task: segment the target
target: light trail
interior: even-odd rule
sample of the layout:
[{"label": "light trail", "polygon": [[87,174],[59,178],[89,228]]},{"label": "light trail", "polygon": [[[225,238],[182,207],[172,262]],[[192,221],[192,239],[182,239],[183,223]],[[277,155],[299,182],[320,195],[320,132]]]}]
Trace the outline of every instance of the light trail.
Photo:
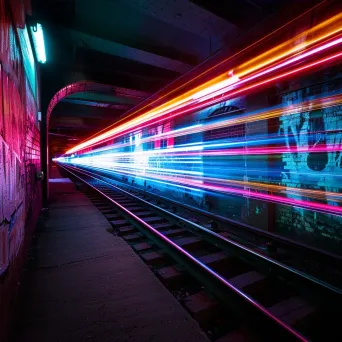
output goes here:
[{"label": "light trail", "polygon": [[[333,17],[298,35],[265,51],[252,56],[243,55],[234,65],[226,65],[226,70],[220,74],[211,74],[212,78],[207,81],[189,88],[181,94],[152,109],[145,107],[136,111],[137,116],[125,121],[121,121],[109,130],[87,140],[69,150],[66,157],[59,161],[144,181],[155,182],[167,188],[172,187],[194,191],[200,196],[207,192],[218,194],[231,195],[316,211],[321,213],[342,216],[342,196],[339,186],[329,187],[329,178],[341,181],[342,175],[332,171],[333,165],[342,165],[342,125],[337,124],[327,127],[324,115],[329,117],[331,111],[338,113],[342,110],[342,95],[339,90],[325,91],[287,105],[280,105],[242,113],[239,109],[221,117],[208,118],[202,122],[187,120],[182,122],[193,123],[182,128],[180,123],[189,115],[224,101],[255,93],[266,87],[274,87],[280,81],[296,79],[301,75],[335,65],[342,60],[342,12]],[[239,127],[241,136],[235,138],[223,135],[218,138],[206,138],[214,131]],[[294,163],[300,161],[307,164],[296,172],[286,169],[281,163],[287,160]],[[275,133],[268,120],[276,119],[289,126]],[[263,122],[262,134],[246,132],[249,124]],[[226,64],[218,63],[222,68]]]},{"label": "light trail", "polygon": [[[203,176],[201,172],[186,172],[183,170],[157,168],[149,167],[143,170],[139,165],[131,165],[126,167],[121,164],[112,163],[108,164],[99,162],[96,167],[92,166],[91,168],[95,170],[122,172],[131,176],[142,175],[142,174],[149,178],[150,176],[152,180],[157,179],[169,180],[169,184],[179,181],[179,178],[172,178],[174,173],[178,173],[177,177],[183,175],[187,175],[186,179],[200,184],[205,183],[209,183],[219,185],[228,185],[243,188],[249,188],[255,190],[260,190],[270,192],[277,192],[286,195],[304,196],[310,198],[323,201],[328,200],[339,202],[342,202],[342,193],[333,192],[310,189],[293,188],[293,187],[274,184],[251,181],[241,181],[229,179],[216,178],[207,176]],[[90,166],[88,164],[74,163],[76,165]]]},{"label": "light trail", "polygon": [[[272,108],[265,111],[261,111],[249,113],[218,121],[211,123],[193,125],[179,129],[174,130],[167,132],[159,133],[139,140],[141,144],[152,142],[156,139],[171,138],[179,137],[191,134],[202,133],[211,130],[230,127],[241,124],[245,124],[259,121],[288,116],[299,113],[334,107],[342,105],[342,94],[337,94],[335,95],[327,96],[315,99],[304,101],[288,107],[282,106],[278,108]],[[130,141],[125,143],[118,143],[114,144],[109,147],[96,150],[99,151],[98,152],[116,148],[131,146]],[[134,131],[140,131],[141,127],[134,129]]]},{"label": "light trail", "polygon": [[[199,74],[191,78],[191,80],[185,81],[185,83],[170,90],[165,94],[158,96],[158,99],[151,101],[137,109],[135,109],[123,118],[89,138],[90,140],[94,137],[99,136],[102,132],[106,131],[111,127],[119,124],[125,120],[144,111],[146,109],[165,99],[168,99],[169,96],[197,81],[202,77],[229,63],[233,60],[241,57],[245,53],[254,48],[257,47],[271,37],[274,36],[287,27],[297,21],[303,18],[312,11],[316,10],[327,1],[323,0],[311,8],[278,28],[270,33],[234,54],[223,60],[217,64],[208,68],[208,69]],[[297,36],[305,39],[305,36],[316,33],[315,31],[321,29],[327,29],[339,23],[340,17],[338,14],[334,16],[311,29],[304,32],[301,35]],[[198,91],[214,83],[219,81],[227,75],[224,74],[211,81],[209,81],[200,87],[196,88]],[[335,32],[339,32],[338,25]]]},{"label": "light trail", "polygon": [[340,52],[329,56],[312,63],[310,63],[285,73],[270,78],[235,91],[229,92],[223,96],[219,96],[230,89],[224,89],[195,101],[195,105],[187,106],[184,104],[181,106],[175,107],[169,112],[160,112],[152,117],[150,113],[147,117],[139,117],[139,119],[132,120],[128,124],[124,124],[110,131],[105,133],[100,136],[80,144],[66,152],[66,154],[74,153],[84,148],[89,147],[116,137],[129,133],[130,130],[139,130],[160,123],[166,119],[171,119],[182,114],[193,112],[215,104],[236,96],[240,96],[249,90],[252,90],[256,88],[301,72],[309,69],[340,58],[342,57],[342,52]]},{"label": "light trail", "polygon": [[[155,181],[162,181],[167,185],[171,186],[176,184],[179,185],[184,186],[190,189],[195,188],[202,190],[216,192],[231,195],[235,195],[279,204],[283,205],[292,206],[334,215],[342,215],[342,207],[335,206],[322,203],[312,202],[301,199],[300,200],[266,193],[262,193],[249,189],[248,190],[230,187],[212,183],[205,183],[204,181],[197,179],[174,177],[154,174],[149,177],[149,175],[145,175],[137,174],[144,179]],[[132,176],[133,174],[127,171],[118,169],[111,169],[113,170],[103,169],[107,172],[110,171],[119,174]],[[306,192],[307,197],[310,197],[310,191]],[[314,189],[311,193],[315,193]],[[339,198],[338,194],[336,194]]]},{"label": "light trail", "polygon": [[[233,87],[252,81],[276,70],[280,70],[302,59],[319,55],[323,52],[341,44],[341,37],[338,37],[333,40],[324,43],[324,40],[330,39],[335,35],[342,31],[342,14],[338,14],[309,30],[295,37],[248,62],[230,70],[227,74],[228,79],[222,79],[222,75],[164,104],[112,129],[111,130],[84,142],[67,151],[67,155],[73,153],[79,150],[113,137],[145,123],[178,111],[178,113],[173,113],[172,117],[202,108],[224,100],[223,98],[213,100],[213,97],[217,96],[229,91]],[[225,99],[241,94],[244,92],[313,68],[327,62],[341,58],[342,53],[336,53],[307,64],[303,66],[292,69],[270,78],[231,92],[225,95]],[[313,35],[315,38],[308,39],[302,44],[294,44],[295,42],[309,35]],[[218,84],[223,89],[211,92],[211,89],[216,89]],[[267,57],[272,53],[276,54],[271,58]],[[289,58],[287,61],[280,62],[285,58]],[[209,91],[209,94],[203,96],[198,94],[205,94]],[[229,76],[233,70],[234,76]],[[245,79],[243,78],[251,74],[253,74]],[[274,65],[275,61],[280,64]],[[291,44],[295,46],[290,48]],[[314,44],[320,44],[318,47]],[[291,58],[295,54],[299,54]],[[267,65],[268,69],[264,69]]]}]

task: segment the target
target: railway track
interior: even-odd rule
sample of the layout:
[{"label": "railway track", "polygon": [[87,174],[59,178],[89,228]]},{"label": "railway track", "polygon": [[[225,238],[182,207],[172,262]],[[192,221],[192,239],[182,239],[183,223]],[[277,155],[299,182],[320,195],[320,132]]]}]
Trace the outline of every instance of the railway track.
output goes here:
[{"label": "railway track", "polygon": [[[123,237],[185,306],[199,322],[213,340],[227,341],[231,340],[252,341],[276,341],[341,340],[342,335],[337,323],[341,310],[341,288],[329,284],[285,264],[250,246],[239,243],[237,236],[230,237],[215,226],[211,229],[161,207],[160,199],[145,194],[145,199],[134,189],[125,190],[107,181],[102,177],[91,172],[64,165],[59,165],[72,179],[86,187],[87,195],[112,224],[113,232]],[[288,242],[278,243],[283,249],[286,245],[290,251],[299,247]],[[338,261],[331,255],[325,255],[325,260],[338,265]],[[319,251],[312,254],[318,258]]]},{"label": "railway track", "polygon": [[[342,256],[324,251],[324,248],[320,249],[291,240],[276,234],[253,227],[212,213],[151,192],[144,188],[129,184],[128,182],[113,179],[113,175],[108,176],[108,170],[102,170],[97,168],[95,172],[87,170],[82,170],[126,191],[133,193],[137,196],[175,213],[184,218],[218,233],[250,248],[259,253],[268,255],[272,258],[282,263],[286,264],[336,287],[341,287],[342,281]],[[75,171],[80,168],[74,168]]]}]

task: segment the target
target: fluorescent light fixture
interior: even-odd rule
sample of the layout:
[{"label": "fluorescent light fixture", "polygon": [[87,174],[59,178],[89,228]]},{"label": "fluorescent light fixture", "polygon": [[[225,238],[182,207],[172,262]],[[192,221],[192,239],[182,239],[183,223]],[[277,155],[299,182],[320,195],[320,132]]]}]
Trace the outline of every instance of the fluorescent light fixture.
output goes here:
[{"label": "fluorescent light fixture", "polygon": [[38,62],[42,63],[46,63],[46,57],[44,40],[43,29],[41,24],[37,23],[36,26],[32,27],[31,28],[32,35],[35,49]]}]

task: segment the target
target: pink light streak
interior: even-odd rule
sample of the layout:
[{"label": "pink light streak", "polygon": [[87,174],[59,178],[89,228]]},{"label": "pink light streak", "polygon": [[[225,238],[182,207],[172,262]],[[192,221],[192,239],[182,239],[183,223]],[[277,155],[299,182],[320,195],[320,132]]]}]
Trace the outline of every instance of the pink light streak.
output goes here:
[{"label": "pink light streak", "polygon": [[201,109],[235,96],[241,95],[245,92],[287,77],[304,71],[339,58],[342,56],[342,52],[336,53],[332,55],[275,76],[239,89],[229,92],[232,87],[237,87],[243,83],[247,83],[266,74],[286,66],[295,62],[308,56],[314,55],[334,46],[336,46],[342,42],[342,38],[338,38],[319,47],[314,48],[307,52],[281,63],[258,72],[251,76],[236,82],[234,85],[230,85],[212,93],[195,99],[191,98],[178,101],[179,105],[171,106],[166,110],[161,110],[158,114],[152,115],[148,118],[145,118],[140,124],[136,119],[131,127],[124,128],[120,131],[118,126],[118,132],[108,135],[108,133],[103,133],[103,139],[99,140],[99,136],[83,143],[68,151],[68,153],[73,153],[83,147],[87,146],[89,147],[129,132],[133,129],[141,129],[160,122],[166,118],[170,119],[183,114]]},{"label": "pink light streak", "polygon": [[[223,101],[236,96],[241,95],[247,91],[287,77],[291,75],[299,73],[303,71],[311,68],[342,57],[342,52],[330,56],[306,65],[293,70],[263,81],[233,92],[225,94],[220,93],[218,94],[213,94],[207,97],[209,100],[205,102],[200,102],[198,99],[196,104],[190,107],[181,110],[177,112],[176,109],[170,111],[169,115],[166,114],[161,118],[152,122],[149,121],[144,124],[134,127],[134,130],[140,130],[149,126],[163,122],[166,119],[170,120],[180,115],[185,114],[196,111]],[[128,129],[118,136],[125,134],[129,132],[129,129]],[[210,100],[213,96],[218,96],[220,95],[222,96]]]},{"label": "pink light streak", "polygon": [[[204,190],[234,195],[266,201],[288,206],[292,206],[334,215],[342,215],[342,207],[334,206],[322,203],[312,202],[304,200],[299,200],[276,195],[263,193],[252,190],[247,190],[214,184],[199,180],[189,178],[158,175],[154,174],[152,178],[147,175],[143,175],[143,178],[154,180],[162,180],[171,184],[169,185],[174,185],[179,184]],[[127,171],[114,169],[115,172],[127,175],[136,176],[137,174]]]},{"label": "pink light streak", "polygon": [[285,147],[253,148],[247,147],[236,149],[223,149],[206,151],[194,152],[182,152],[166,154],[169,156],[221,156],[226,155],[224,156],[234,155],[232,156],[241,155],[269,155],[273,154],[294,153],[325,153],[342,151],[342,146],[326,145],[327,146],[304,147]]}]

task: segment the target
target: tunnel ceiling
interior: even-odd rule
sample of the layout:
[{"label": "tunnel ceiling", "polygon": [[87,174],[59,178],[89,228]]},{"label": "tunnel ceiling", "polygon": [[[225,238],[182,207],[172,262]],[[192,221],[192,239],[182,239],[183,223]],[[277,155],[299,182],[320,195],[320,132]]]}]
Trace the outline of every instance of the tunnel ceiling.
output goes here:
[{"label": "tunnel ceiling", "polygon": [[124,88],[128,91],[143,91],[144,96],[137,98],[121,96],[109,91],[79,93],[66,98],[56,106],[51,117],[50,128],[51,155],[61,154],[70,146],[107,126],[145,98],[152,94],[235,40],[240,36],[284,5],[289,6],[295,1],[289,0],[232,0],[228,1],[214,0],[46,0],[34,0],[32,23],[39,22],[43,25],[47,55],[47,63],[41,66],[41,81],[43,109],[47,107],[49,101],[58,90],[70,83],[87,80]]}]

